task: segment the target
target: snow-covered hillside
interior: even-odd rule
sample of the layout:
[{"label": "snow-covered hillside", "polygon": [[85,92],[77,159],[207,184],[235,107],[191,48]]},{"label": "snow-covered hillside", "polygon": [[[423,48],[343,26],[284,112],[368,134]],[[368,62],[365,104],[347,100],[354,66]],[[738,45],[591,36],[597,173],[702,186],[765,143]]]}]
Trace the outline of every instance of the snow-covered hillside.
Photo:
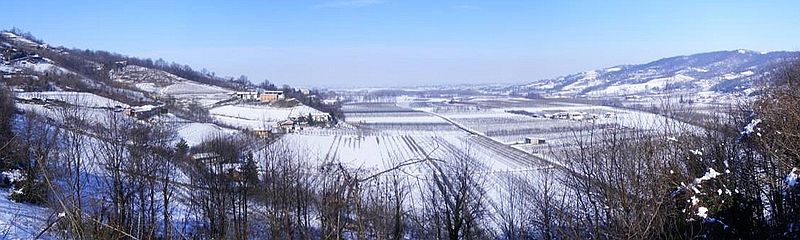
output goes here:
[{"label": "snow-covered hillside", "polygon": [[517,93],[526,93],[531,92],[549,95],[570,96],[593,96],[597,97],[654,94],[674,92],[690,93],[703,92],[713,92],[721,94],[738,94],[747,95],[755,92],[758,80],[766,78],[772,73],[794,60],[800,59],[800,52],[768,52],[764,53],[746,50],[735,50],[704,53],[666,58],[648,63],[635,65],[623,65],[583,72],[551,79],[538,80],[528,84],[507,87],[506,91]]}]

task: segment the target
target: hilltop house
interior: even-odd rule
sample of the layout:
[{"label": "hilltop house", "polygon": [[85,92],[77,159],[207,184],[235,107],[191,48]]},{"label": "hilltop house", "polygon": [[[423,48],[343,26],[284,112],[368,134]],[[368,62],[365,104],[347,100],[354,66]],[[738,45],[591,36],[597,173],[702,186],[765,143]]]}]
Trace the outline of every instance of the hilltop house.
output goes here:
[{"label": "hilltop house", "polygon": [[282,100],[285,98],[283,92],[281,91],[265,91],[261,93],[259,98],[260,98],[261,103],[270,103],[278,100]]}]

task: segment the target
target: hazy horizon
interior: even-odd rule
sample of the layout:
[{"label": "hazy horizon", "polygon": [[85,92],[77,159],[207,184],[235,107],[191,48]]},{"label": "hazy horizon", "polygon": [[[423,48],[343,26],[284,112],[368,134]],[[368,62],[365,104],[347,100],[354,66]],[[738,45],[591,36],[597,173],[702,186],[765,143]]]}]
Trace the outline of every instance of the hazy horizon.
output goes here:
[{"label": "hazy horizon", "polygon": [[800,18],[794,11],[800,4],[792,1],[766,1],[753,3],[674,1],[653,2],[621,1],[608,2],[588,1],[543,3],[526,1],[447,1],[336,0],[328,1],[251,2],[219,3],[184,1],[159,2],[151,1],[114,3],[98,1],[61,2],[56,1],[8,2],[8,9],[23,9],[35,5],[35,11],[8,11],[12,23],[0,24],[5,29],[16,27],[29,32],[51,44],[86,49],[105,50],[142,58],[163,59],[189,65],[196,69],[206,68],[222,76],[246,75],[253,83],[268,79],[274,83],[313,87],[390,87],[420,85],[519,83],[623,64],[637,64],[672,56],[723,50],[748,49],[758,51],[797,51],[800,31],[793,27],[800,23]]}]

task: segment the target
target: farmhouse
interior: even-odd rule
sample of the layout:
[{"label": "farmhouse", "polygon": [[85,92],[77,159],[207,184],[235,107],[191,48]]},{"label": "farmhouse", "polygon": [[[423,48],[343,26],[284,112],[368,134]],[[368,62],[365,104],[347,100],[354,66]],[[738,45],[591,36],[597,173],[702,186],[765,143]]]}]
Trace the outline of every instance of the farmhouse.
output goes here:
[{"label": "farmhouse", "polygon": [[260,98],[261,103],[270,103],[278,100],[282,100],[285,98],[283,92],[281,91],[265,91],[261,93],[259,98]]},{"label": "farmhouse", "polygon": [[233,96],[239,99],[246,101],[258,101],[259,99],[259,93],[255,91],[247,91],[243,92],[236,92],[232,93]]},{"label": "farmhouse", "polygon": [[138,106],[127,108],[122,111],[125,115],[139,119],[147,119],[154,116],[162,114],[165,114],[169,111],[162,105],[157,106],[149,105],[142,106]]},{"label": "farmhouse", "polygon": [[190,156],[190,159],[197,162],[200,162],[206,165],[214,164],[222,162],[222,158],[219,154],[211,152],[205,152],[201,153],[197,153]]}]

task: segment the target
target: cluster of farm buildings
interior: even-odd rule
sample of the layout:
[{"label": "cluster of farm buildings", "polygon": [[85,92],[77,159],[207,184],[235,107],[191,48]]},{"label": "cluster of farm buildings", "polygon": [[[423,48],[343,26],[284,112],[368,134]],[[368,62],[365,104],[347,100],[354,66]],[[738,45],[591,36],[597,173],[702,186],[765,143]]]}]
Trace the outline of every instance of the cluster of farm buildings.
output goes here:
[{"label": "cluster of farm buildings", "polygon": [[241,92],[235,92],[231,94],[235,97],[244,101],[252,102],[271,103],[276,101],[285,99],[284,93],[281,91],[261,91],[263,92],[255,91],[245,91]]}]

